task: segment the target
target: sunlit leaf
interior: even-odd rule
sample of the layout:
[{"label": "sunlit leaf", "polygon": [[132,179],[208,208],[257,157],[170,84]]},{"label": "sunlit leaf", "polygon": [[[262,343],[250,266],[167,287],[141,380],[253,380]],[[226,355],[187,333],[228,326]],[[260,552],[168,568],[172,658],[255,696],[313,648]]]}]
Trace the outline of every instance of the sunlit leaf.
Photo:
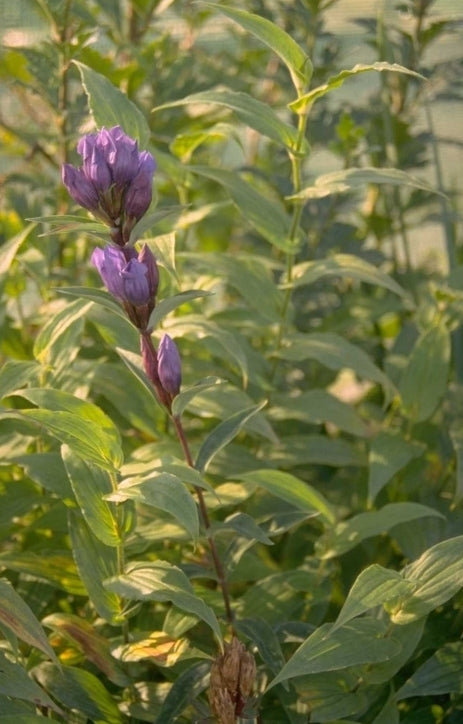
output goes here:
[{"label": "sunlit leaf", "polygon": [[413,76],[421,80],[426,80],[425,77],[416,72],[398,64],[381,61],[370,64],[358,64],[351,69],[345,69],[341,71],[336,75],[332,77],[325,83],[313,89],[290,104],[290,106],[296,113],[303,112],[319,98],[337,88],[341,87],[346,80],[351,77],[362,73],[374,71],[379,72],[385,71],[402,73]]},{"label": "sunlit leaf", "polygon": [[403,624],[424,616],[448,600],[463,587],[463,535],[442,541],[424,552],[420,558],[407,566],[403,572],[404,578],[413,584],[412,590],[391,613],[392,622]]},{"label": "sunlit leaf", "polygon": [[192,613],[210,626],[217,638],[221,640],[221,632],[216,618],[211,608],[205,604],[203,600],[196,595],[188,578],[179,568],[160,560],[155,562],[131,564],[125,574],[111,577],[106,583],[107,589],[125,598],[136,600],[169,601],[182,610]]},{"label": "sunlit leaf", "polygon": [[266,402],[259,404],[236,413],[215,427],[202,444],[198,454],[195,467],[201,472],[204,472],[215,455],[235,437],[240,431],[248,420],[265,406]]},{"label": "sunlit leaf", "polygon": [[41,650],[48,657],[55,660],[55,655],[41,626],[31,609],[23,599],[18,595],[9,581],[5,579],[0,579],[0,623],[8,628],[19,638],[31,645]]},{"label": "sunlit leaf", "polygon": [[100,128],[104,126],[108,128],[119,124],[126,134],[138,140],[142,148],[148,143],[150,136],[149,126],[144,116],[136,105],[104,76],[79,61],[73,60],[80,73],[84,89],[87,95],[90,109],[96,124]]},{"label": "sunlit leaf", "polygon": [[216,9],[237,23],[247,31],[254,35],[280,57],[287,67],[289,71],[296,89],[301,90],[309,83],[312,73],[312,65],[310,59],[292,37],[281,28],[273,23],[268,19],[246,11],[208,2],[205,5]]},{"label": "sunlit leaf", "polygon": [[282,471],[262,469],[250,472],[240,477],[246,484],[251,485],[259,486],[264,488],[274,495],[284,500],[299,509],[305,512],[318,512],[327,523],[332,524],[335,522],[335,516],[330,506],[322,494],[317,491],[310,485],[302,481],[293,475]]},{"label": "sunlit leaf", "polygon": [[324,624],[320,627],[300,646],[271,683],[271,687],[280,682],[304,675],[341,669],[362,664],[373,664],[391,659],[400,649],[400,643],[385,636],[383,627],[379,622],[365,618],[352,621],[344,626],[334,629],[331,624]]}]

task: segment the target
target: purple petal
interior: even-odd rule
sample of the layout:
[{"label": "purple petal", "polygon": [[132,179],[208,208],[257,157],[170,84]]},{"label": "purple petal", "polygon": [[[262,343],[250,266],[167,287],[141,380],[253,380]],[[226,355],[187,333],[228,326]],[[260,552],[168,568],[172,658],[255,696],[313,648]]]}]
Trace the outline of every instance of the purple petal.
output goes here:
[{"label": "purple petal", "polygon": [[72,198],[80,205],[89,210],[93,210],[97,208],[99,199],[97,191],[93,184],[85,175],[82,169],[78,169],[69,164],[64,164],[62,168],[62,180]]},{"label": "purple petal", "polygon": [[162,338],[158,350],[158,375],[164,390],[174,397],[179,393],[181,384],[181,360],[176,344],[166,333]]},{"label": "purple petal", "polygon": [[92,252],[91,261],[98,271],[103,282],[110,293],[117,298],[123,300],[125,299],[124,287],[122,273],[126,265],[126,260],[122,249],[107,245],[103,249],[97,248]]},{"label": "purple petal", "polygon": [[144,244],[138,256],[139,261],[147,267],[147,278],[149,286],[151,299],[153,302],[156,296],[159,284],[159,271],[155,257],[148,245]]},{"label": "purple petal", "polygon": [[124,294],[125,299],[135,306],[142,306],[148,304],[152,300],[147,275],[147,267],[136,259],[131,259],[121,272]]}]

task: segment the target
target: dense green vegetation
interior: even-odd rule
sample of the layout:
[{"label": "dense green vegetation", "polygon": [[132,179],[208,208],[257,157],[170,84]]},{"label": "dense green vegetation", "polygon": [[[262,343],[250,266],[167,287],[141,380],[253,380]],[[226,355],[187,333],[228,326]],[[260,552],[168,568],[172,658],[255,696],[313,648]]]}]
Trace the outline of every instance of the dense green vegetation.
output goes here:
[{"label": "dense green vegetation", "polygon": [[[463,720],[463,334],[463,275],[461,243],[461,110],[463,55],[458,39],[462,20],[445,0],[386,0],[362,18],[336,0],[197,2],[173,0],[21,0],[0,3],[3,39],[0,57],[0,245],[1,330],[0,341],[0,724],[33,724],[45,718],[64,723],[125,724],[187,722],[278,724],[460,724]],[[157,160],[151,206],[152,161]]]}]

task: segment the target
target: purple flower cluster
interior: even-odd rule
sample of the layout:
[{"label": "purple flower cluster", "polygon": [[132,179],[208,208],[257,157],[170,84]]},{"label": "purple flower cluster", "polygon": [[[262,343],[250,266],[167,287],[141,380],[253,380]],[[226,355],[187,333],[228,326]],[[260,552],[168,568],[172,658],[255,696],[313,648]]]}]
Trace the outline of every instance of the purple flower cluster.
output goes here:
[{"label": "purple flower cluster", "polygon": [[147,151],[139,151],[137,142],[125,134],[118,125],[108,130],[103,127],[98,133],[86,135],[79,141],[77,149],[82,158],[82,167],[77,168],[69,164],[63,164],[62,176],[63,181],[73,199],[109,226],[112,244],[94,250],[91,259],[108,291],[122,304],[130,320],[140,331],[142,357],[146,373],[155,387],[159,401],[170,410],[173,398],[179,393],[181,382],[181,361],[176,345],[168,335],[164,335],[156,352],[152,342],[149,327],[150,316],[155,306],[159,280],[159,273],[155,257],[146,243],[138,253],[129,242],[132,229],[147,211],[152,199],[152,181],[156,165],[153,156]]},{"label": "purple flower cluster", "polygon": [[152,183],[156,164],[152,155],[146,151],[139,151],[137,141],[127,136],[119,125],[108,130],[103,127],[98,133],[85,135],[78,143],[77,150],[82,157],[82,167],[77,168],[69,164],[63,164],[62,175],[63,182],[73,199],[80,205],[87,209],[109,226],[112,240],[121,247],[129,241],[131,231],[138,220],[145,214],[152,200]]}]

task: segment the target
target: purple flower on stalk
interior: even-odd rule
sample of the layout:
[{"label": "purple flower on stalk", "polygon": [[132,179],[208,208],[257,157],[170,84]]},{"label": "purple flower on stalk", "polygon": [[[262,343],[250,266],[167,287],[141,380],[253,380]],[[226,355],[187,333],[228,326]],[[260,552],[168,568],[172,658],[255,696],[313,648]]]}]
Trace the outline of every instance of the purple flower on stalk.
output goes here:
[{"label": "purple flower on stalk", "polygon": [[146,329],[151,312],[154,308],[159,279],[159,275],[155,257],[145,244],[139,254],[130,246],[123,248],[108,245],[103,248],[96,248],[92,254],[91,261],[98,271],[103,282],[111,294],[122,302],[131,321],[140,329]]},{"label": "purple flower on stalk", "polygon": [[166,333],[162,338],[158,348],[157,357],[158,364],[157,371],[159,379],[165,391],[173,398],[179,393],[181,384],[181,359],[175,342]]},{"label": "purple flower on stalk", "polygon": [[131,231],[138,220],[145,214],[152,200],[152,183],[156,164],[152,155],[146,151],[139,151],[137,141],[127,136],[119,125],[110,129],[102,128],[98,133],[85,135],[78,143],[77,150],[82,157],[82,167],[78,168],[64,163],[62,171],[62,180],[74,200],[110,226],[112,240],[121,247],[129,241]]}]

